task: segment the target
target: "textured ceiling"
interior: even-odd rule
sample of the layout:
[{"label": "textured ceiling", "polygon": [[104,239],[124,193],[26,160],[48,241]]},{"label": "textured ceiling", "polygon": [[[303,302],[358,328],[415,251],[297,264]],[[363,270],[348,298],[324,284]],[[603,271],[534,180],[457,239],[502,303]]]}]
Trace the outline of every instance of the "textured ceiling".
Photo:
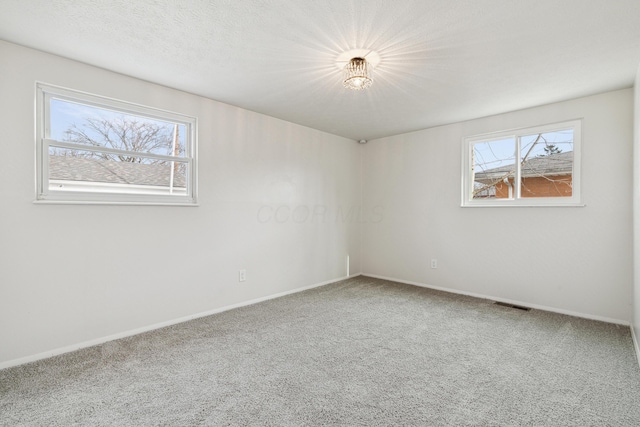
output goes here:
[{"label": "textured ceiling", "polygon": [[[640,58],[640,0],[181,0],[0,0],[0,39],[38,49],[273,116],[352,139],[371,139],[632,86]],[[351,49],[371,49],[381,58],[374,72],[374,85],[366,91],[354,92],[343,88],[337,60],[341,53]]]}]

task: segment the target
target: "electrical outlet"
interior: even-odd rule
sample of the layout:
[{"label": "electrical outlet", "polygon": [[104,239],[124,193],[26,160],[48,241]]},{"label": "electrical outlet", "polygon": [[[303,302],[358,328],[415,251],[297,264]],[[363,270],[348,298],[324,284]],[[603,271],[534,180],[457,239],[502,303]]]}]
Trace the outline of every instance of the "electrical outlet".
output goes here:
[{"label": "electrical outlet", "polygon": [[243,282],[246,281],[246,269],[242,269],[240,270],[239,271],[238,278],[239,282]]},{"label": "electrical outlet", "polygon": [[431,267],[432,269],[436,269],[437,267],[437,259],[431,259]]}]

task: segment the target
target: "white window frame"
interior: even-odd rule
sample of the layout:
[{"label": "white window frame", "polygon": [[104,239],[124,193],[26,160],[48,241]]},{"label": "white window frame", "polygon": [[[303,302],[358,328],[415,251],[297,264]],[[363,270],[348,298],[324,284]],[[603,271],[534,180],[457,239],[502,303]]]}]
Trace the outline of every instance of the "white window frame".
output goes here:
[{"label": "white window frame", "polygon": [[[70,89],[36,82],[36,203],[112,204],[197,206],[197,118],[189,116]],[[131,152],[102,147],[100,148],[50,139],[50,102],[52,98],[69,101],[128,114],[177,123],[185,126],[185,157],[168,156],[142,152],[138,154],[142,157],[187,164],[186,189],[172,194],[154,194],[153,187],[143,186],[93,183],[80,181],[72,183],[66,182],[65,190],[50,191],[49,168],[49,146],[117,154],[131,154]]]},{"label": "white window frame", "polygon": [[[581,139],[582,118],[558,123],[478,135],[463,138],[462,159],[462,207],[546,206],[584,206],[581,201]],[[513,199],[472,199],[472,192],[473,185],[472,178],[473,144],[509,138],[514,138],[516,142],[516,169],[514,181],[519,183],[521,172],[519,157],[521,137],[539,133],[544,133],[563,130],[573,129],[573,160],[572,183],[572,197],[520,197],[519,185]]]}]

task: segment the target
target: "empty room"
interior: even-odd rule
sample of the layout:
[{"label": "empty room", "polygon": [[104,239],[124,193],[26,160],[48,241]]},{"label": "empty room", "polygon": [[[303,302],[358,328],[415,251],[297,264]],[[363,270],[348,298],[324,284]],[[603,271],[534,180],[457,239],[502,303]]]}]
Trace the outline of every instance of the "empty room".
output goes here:
[{"label": "empty room", "polygon": [[194,426],[199,425],[340,426],[640,426],[640,3],[636,0],[32,0],[0,0],[0,109],[6,158],[0,167],[5,197],[0,203],[0,426]]}]

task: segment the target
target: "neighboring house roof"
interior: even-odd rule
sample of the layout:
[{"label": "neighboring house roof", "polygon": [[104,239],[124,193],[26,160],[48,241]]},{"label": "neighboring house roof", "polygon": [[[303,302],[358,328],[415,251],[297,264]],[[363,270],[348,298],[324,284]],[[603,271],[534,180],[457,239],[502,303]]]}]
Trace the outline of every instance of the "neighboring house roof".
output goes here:
[{"label": "neighboring house roof", "polygon": [[[521,174],[523,178],[542,176],[548,176],[571,175],[573,168],[573,151],[566,152],[545,156],[533,157],[524,162],[521,167]],[[490,169],[480,172],[476,172],[474,179],[476,182],[489,183],[511,176],[515,173],[515,164]]]},{"label": "neighboring house roof", "polygon": [[[120,184],[145,185],[168,187],[170,183],[170,175],[171,167],[170,163],[152,164],[146,164],[74,157],[49,155],[49,179],[54,180],[94,182]],[[186,187],[185,176],[181,173],[175,173],[173,187]]]}]

